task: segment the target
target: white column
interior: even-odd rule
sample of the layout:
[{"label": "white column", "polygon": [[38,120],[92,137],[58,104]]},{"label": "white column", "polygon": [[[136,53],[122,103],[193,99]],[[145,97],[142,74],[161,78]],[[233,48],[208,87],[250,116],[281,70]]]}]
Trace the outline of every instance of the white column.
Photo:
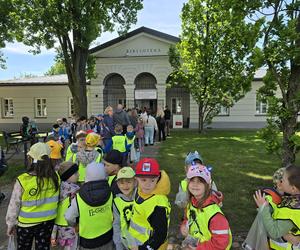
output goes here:
[{"label": "white column", "polygon": [[199,118],[199,109],[198,105],[194,99],[193,99],[191,95],[190,96],[190,128],[198,128]]},{"label": "white column", "polygon": [[156,85],[157,91],[157,106],[163,108],[163,110],[166,102],[166,84],[164,83],[159,83]]},{"label": "white column", "polygon": [[131,109],[132,108],[134,107],[134,84],[127,84],[127,83],[123,86],[125,87],[126,95],[126,107]]},{"label": "white column", "polygon": [[102,85],[97,85],[93,86],[88,86],[88,116],[98,114],[103,112],[103,90],[104,86]]}]

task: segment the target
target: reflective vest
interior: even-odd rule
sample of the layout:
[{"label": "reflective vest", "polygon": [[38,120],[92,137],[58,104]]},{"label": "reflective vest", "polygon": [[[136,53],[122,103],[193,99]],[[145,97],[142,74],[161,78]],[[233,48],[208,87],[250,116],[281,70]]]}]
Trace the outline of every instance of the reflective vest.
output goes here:
[{"label": "reflective vest", "polygon": [[117,150],[122,153],[126,152],[126,147],[125,140],[126,142],[126,137],[122,135],[116,135],[118,136],[113,136],[112,139],[112,149]]},{"label": "reflective vest", "polygon": [[112,194],[110,194],[110,197],[106,203],[100,206],[91,206],[84,202],[79,193],[76,196],[78,206],[79,216],[80,216],[79,221],[79,233],[80,237],[87,239],[94,239],[106,233],[112,229],[113,220],[112,203]]},{"label": "reflective vest", "polygon": [[116,177],[116,175],[113,175],[108,177],[108,183],[110,187],[112,185],[112,183]]},{"label": "reflective vest", "polygon": [[68,226],[68,224],[64,216],[71,203],[71,201],[70,197],[66,197],[63,201],[59,202],[58,207],[57,216],[55,220],[55,224],[61,226]]},{"label": "reflective vest", "polygon": [[114,197],[114,203],[119,213],[120,217],[120,221],[121,237],[122,242],[125,247],[126,245],[126,248],[129,248],[130,243],[128,241],[129,236],[128,228],[129,230],[130,221],[132,213],[133,205],[134,201],[127,201],[120,197],[116,197],[115,199]]},{"label": "reflective vest", "polygon": [[232,236],[231,231],[230,229],[226,230],[219,230],[211,232],[209,229],[209,223],[212,218],[217,214],[219,213],[223,214],[220,208],[217,204],[212,204],[208,206],[203,208],[203,211],[197,208],[190,204],[188,204],[187,211],[187,215],[189,227],[189,233],[193,238],[198,239],[199,243],[204,242],[211,240],[211,233],[220,234],[228,234],[230,239],[229,243],[226,247],[226,249],[224,245],[224,249],[229,250],[230,250],[232,242]]},{"label": "reflective vest", "polygon": [[188,183],[187,179],[185,179],[180,182],[180,186],[183,192],[186,192],[187,191]]},{"label": "reflective vest", "polygon": [[[297,209],[293,208],[283,207],[279,207],[277,206],[273,213],[272,217],[277,220],[291,220],[295,226],[294,230],[289,233],[291,233],[296,236],[300,236],[300,208]],[[297,248],[290,243],[288,242],[278,242],[271,239],[269,239],[270,248],[272,249],[281,250],[290,250],[288,249],[295,250],[300,249],[300,248]]]},{"label": "reflective vest", "polygon": [[[79,162],[79,168],[78,172],[79,174],[79,178],[78,182],[83,182],[85,181],[86,171],[86,167],[83,163]],[[95,161],[97,163],[101,162],[102,158],[102,156],[99,152],[99,154]],[[75,164],[77,157],[75,153],[73,156],[73,158],[72,162],[74,162]]]},{"label": "reflective vest", "polygon": [[135,139],[135,135],[134,134],[133,138],[130,139],[126,136],[128,135],[125,135],[126,141],[127,139],[127,144],[129,145],[133,144]]},{"label": "reflective vest", "polygon": [[73,156],[76,154],[71,150],[71,146],[72,145],[68,146],[66,154],[65,161],[67,161],[72,160],[73,162]]},{"label": "reflective vest", "polygon": [[156,206],[165,207],[169,226],[169,218],[171,207],[167,197],[164,195],[154,195],[149,198],[145,200],[139,205],[135,200],[133,206],[133,211],[131,219],[129,228],[130,242],[129,241],[130,246],[140,246],[149,239],[153,232],[153,229],[149,223],[148,219],[153,212]]},{"label": "reflective vest", "polygon": [[38,223],[55,219],[57,214],[57,210],[59,198],[59,188],[55,192],[55,186],[50,178],[43,178],[44,184],[41,191],[37,192],[37,177],[28,173],[24,173],[17,178],[19,182],[23,189],[23,193],[21,199],[21,206],[18,218],[19,222],[26,224],[27,223],[31,224]]}]

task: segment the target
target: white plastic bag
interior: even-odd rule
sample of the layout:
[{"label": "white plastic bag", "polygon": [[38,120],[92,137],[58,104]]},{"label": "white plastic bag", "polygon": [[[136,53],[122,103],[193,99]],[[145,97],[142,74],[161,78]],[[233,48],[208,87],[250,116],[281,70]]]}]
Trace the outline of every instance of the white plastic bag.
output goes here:
[{"label": "white plastic bag", "polygon": [[7,250],[15,250],[18,248],[16,248],[14,236],[10,236],[9,238]]},{"label": "white plastic bag", "polygon": [[258,213],[249,231],[245,241],[243,243],[242,248],[246,250],[269,250],[268,243],[267,233],[266,231],[259,213]]}]

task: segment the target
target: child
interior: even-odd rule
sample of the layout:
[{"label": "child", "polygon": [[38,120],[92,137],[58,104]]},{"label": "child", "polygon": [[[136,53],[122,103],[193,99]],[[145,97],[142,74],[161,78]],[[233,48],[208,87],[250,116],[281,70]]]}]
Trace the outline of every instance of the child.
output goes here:
[{"label": "child", "polygon": [[113,204],[114,220],[113,225],[113,233],[114,231],[113,240],[117,250],[121,250],[128,249],[129,245],[127,241],[128,235],[128,230],[131,216],[132,212],[133,202],[136,190],[136,182],[134,178],[135,173],[131,167],[124,167],[118,172],[117,177],[117,184],[121,192],[121,193],[117,195],[114,199]]},{"label": "child", "polygon": [[48,141],[46,143],[50,148],[51,151],[50,156],[51,161],[52,165],[56,171],[57,171],[62,160],[62,156],[61,152],[63,148],[63,145],[59,142],[54,140],[54,139],[51,135],[49,138],[48,136]]},{"label": "child", "polygon": [[113,237],[113,230],[112,226],[113,222],[112,201],[112,195],[106,176],[105,169],[101,163],[91,162],[86,168],[86,175],[85,182],[81,187],[79,193],[76,194],[76,198],[71,201],[71,205],[65,213],[65,218],[70,226],[75,226],[77,220],[79,225],[79,241],[80,249],[112,250],[113,246],[112,235]]},{"label": "child", "polygon": [[18,177],[13,190],[6,217],[7,229],[7,235],[10,236],[14,234],[15,230],[17,231],[17,249],[24,250],[31,250],[33,239],[35,240],[35,249],[50,249],[50,238],[52,230],[57,213],[57,209],[59,197],[59,177],[54,170],[49,157],[50,153],[50,149],[48,145],[44,143],[38,142],[32,146],[27,154],[30,166],[27,172],[22,174]]},{"label": "child", "polygon": [[219,250],[230,249],[232,240],[231,233],[228,222],[221,210],[219,205],[220,201],[218,197],[213,194],[211,188],[211,175],[208,169],[204,166],[197,163],[196,165],[192,165],[188,170],[187,174],[188,184],[188,192],[189,202],[186,209],[186,216],[180,228],[182,234],[187,237],[183,243],[184,249],[194,249],[195,247],[200,250]]},{"label": "child", "polygon": [[51,243],[52,247],[59,245],[66,250],[75,249],[77,245],[75,227],[69,227],[67,222],[64,217],[64,215],[71,203],[71,200],[75,197],[76,193],[79,189],[79,186],[75,183],[77,183],[79,177],[78,170],[78,165],[71,162],[64,162],[60,164],[58,172],[60,176],[61,180],[60,193],[57,215],[51,237]]},{"label": "child", "polygon": [[139,117],[138,120],[138,122],[134,130],[136,132],[136,136],[138,140],[140,152],[143,152],[144,150],[144,122],[142,117]]},{"label": "child", "polygon": [[94,161],[98,163],[102,161],[102,155],[95,149],[98,145],[100,140],[100,136],[95,133],[91,133],[86,136],[86,140],[85,141],[86,145],[85,149],[82,149],[78,151],[73,162],[76,162],[79,166],[79,182],[84,182],[85,176],[86,166],[90,163]]},{"label": "child", "polygon": [[122,153],[123,159],[122,164],[126,166],[128,153],[130,151],[131,145],[127,143],[126,137],[122,134],[123,130],[123,126],[120,124],[116,124],[115,127],[115,134],[107,144],[105,147],[104,152],[108,152],[112,149],[118,150],[118,151]]},{"label": "child", "polygon": [[133,207],[133,212],[130,223],[128,241],[131,249],[166,249],[167,245],[167,239],[169,223],[169,216],[171,208],[167,196],[170,190],[170,181],[168,175],[163,171],[161,171],[158,163],[154,158],[144,158],[139,161],[136,167],[136,177],[138,184],[138,191],[135,197]]},{"label": "child", "polygon": [[269,244],[272,249],[297,249],[295,245],[300,243],[296,240],[293,245],[289,242],[284,242],[284,243],[273,240],[285,236],[289,240],[290,235],[286,235],[291,233],[295,236],[300,236],[300,219],[300,168],[292,165],[285,169],[283,175],[281,188],[284,193],[289,194],[283,196],[280,204],[276,206],[272,215],[272,209],[270,209],[269,202],[265,198],[261,191],[255,191],[254,199],[261,213],[261,219],[270,239],[271,237]]},{"label": "child", "polygon": [[86,146],[85,141],[87,134],[85,131],[81,130],[76,133],[75,141],[77,142],[72,143],[67,149],[65,160],[68,161],[73,161],[73,158],[79,150],[84,150]]},{"label": "child", "polygon": [[[138,155],[137,154],[138,150],[139,152],[139,148],[136,139],[135,132],[132,125],[128,125],[127,127],[127,131],[125,135],[125,136],[127,143],[128,147],[130,144],[130,148],[128,156],[129,163],[131,164],[134,162],[138,162],[139,160],[139,159],[137,160]],[[125,162],[122,164],[127,165]],[[128,164],[128,161],[127,162]]]},{"label": "child", "polygon": [[111,150],[110,152],[106,154],[103,161],[105,169],[107,176],[109,176],[109,184],[111,187],[112,192],[115,198],[115,195],[121,192],[118,187],[117,184],[116,180],[117,178],[117,174],[122,167],[123,166],[122,164],[123,158],[121,153],[117,150]]},{"label": "child", "polygon": [[[187,204],[188,200],[187,191],[188,182],[187,178],[184,179],[180,181],[178,193],[176,195],[175,203],[178,207],[183,208],[185,208]],[[185,160],[185,175],[188,171],[188,168],[194,163],[204,164],[203,159],[200,154],[196,151],[193,152],[189,152],[186,157]]]}]

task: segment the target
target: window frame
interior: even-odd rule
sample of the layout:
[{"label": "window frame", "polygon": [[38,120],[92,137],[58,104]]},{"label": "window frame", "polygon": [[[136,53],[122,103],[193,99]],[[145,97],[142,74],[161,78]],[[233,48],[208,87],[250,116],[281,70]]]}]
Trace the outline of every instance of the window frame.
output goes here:
[{"label": "window frame", "polygon": [[[8,98],[4,97],[6,98],[2,98],[2,111],[3,109],[2,116],[4,118],[14,118],[15,114],[14,109],[14,103],[13,98],[9,97]],[[7,106],[8,109],[7,110],[9,113],[7,116],[6,107],[6,101],[8,101]],[[9,103],[10,99],[12,102],[10,107],[10,101]],[[11,112],[10,110],[12,107],[12,115],[10,112]]]},{"label": "window frame", "polygon": [[[218,116],[230,116],[230,108],[228,107],[222,106],[224,105],[219,105],[219,110],[220,110],[218,114]],[[226,112],[222,112],[223,110],[221,109],[226,109]]]},{"label": "window frame", "polygon": [[[268,111],[268,103],[266,102],[262,102],[264,101],[260,100],[260,98],[256,97],[255,115],[260,116],[266,116]],[[263,112],[263,110],[265,107],[265,112]]]},{"label": "window frame", "polygon": [[[47,118],[47,98],[42,97],[39,97],[35,98],[35,118]],[[40,104],[39,104],[41,107],[41,112],[43,112],[40,116],[38,113],[38,109],[39,111],[38,104],[38,100],[40,100]],[[43,100],[45,100],[45,105],[44,103],[43,105]],[[44,107],[42,106],[44,105]]]}]

